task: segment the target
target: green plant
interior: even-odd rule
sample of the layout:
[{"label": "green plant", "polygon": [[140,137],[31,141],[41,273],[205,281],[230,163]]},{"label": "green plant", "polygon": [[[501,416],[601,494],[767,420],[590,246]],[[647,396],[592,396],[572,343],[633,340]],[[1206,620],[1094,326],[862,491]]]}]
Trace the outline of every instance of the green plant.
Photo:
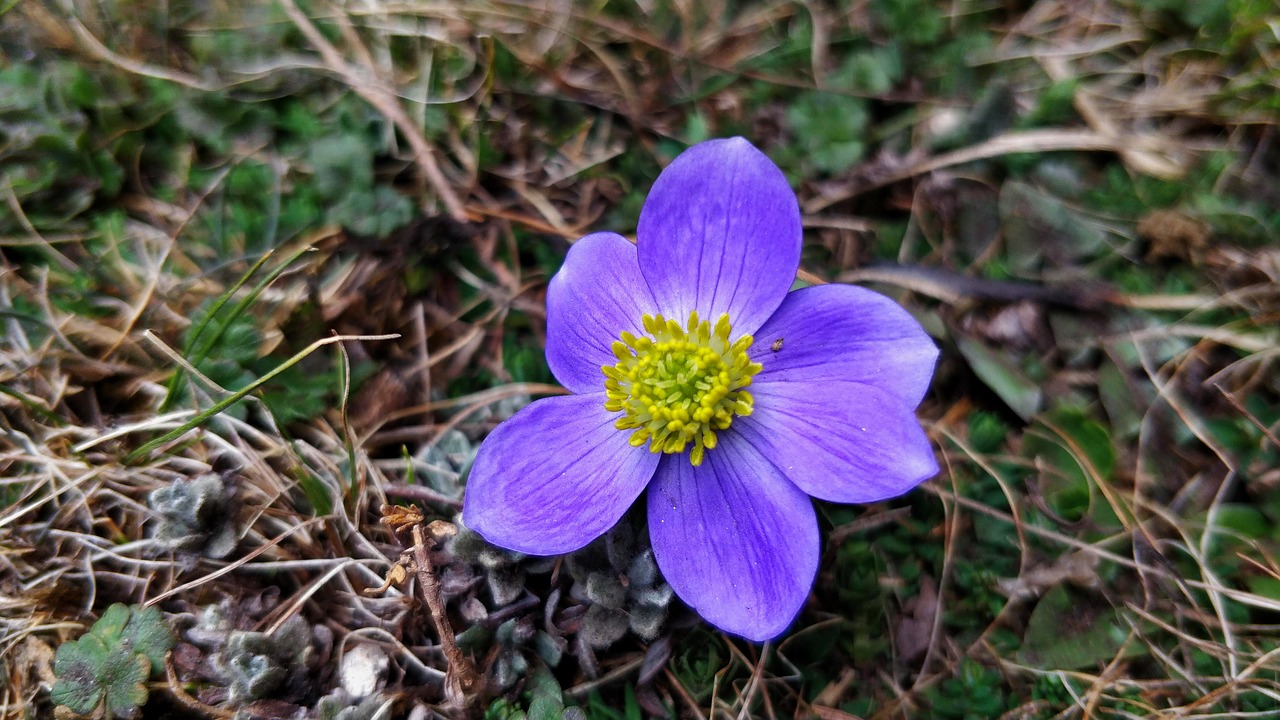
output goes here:
[{"label": "green plant", "polygon": [[156,607],[141,609],[117,603],[109,607],[88,633],[77,640],[61,644],[56,653],[54,667],[56,682],[51,692],[52,701],[78,715],[111,718],[132,718],[149,697],[146,682],[151,675],[162,670],[166,653],[174,646],[174,637],[166,621]]},{"label": "green plant", "polygon": [[215,668],[227,684],[230,698],[233,703],[246,703],[270,697],[294,675],[304,671],[313,654],[308,623],[299,615],[294,615],[272,634],[242,630],[231,632],[224,647],[214,661]]},{"label": "green plant", "polygon": [[388,186],[375,184],[373,165],[375,150],[363,135],[352,133],[317,139],[309,150],[308,160],[314,172],[316,188],[328,207],[328,219],[362,235],[382,238],[409,223],[414,217],[415,209],[411,200]]},{"label": "green plant", "polygon": [[579,707],[566,707],[560,686],[553,674],[544,666],[536,664],[529,674],[524,694],[528,702],[526,711],[520,704],[507,699],[499,699],[486,709],[483,720],[585,720],[587,717]]},{"label": "green plant", "polygon": [[996,670],[987,667],[970,658],[963,658],[955,675],[927,691],[925,695],[931,706],[933,717],[962,719],[999,717],[1008,707],[1001,677]]},{"label": "green plant", "polygon": [[834,174],[846,170],[861,159],[866,149],[865,136],[870,116],[865,99],[819,91],[804,91],[787,110],[787,119],[800,149],[799,157],[819,171]]},{"label": "green plant", "polygon": [[722,643],[705,628],[697,628],[683,638],[670,663],[670,668],[686,691],[699,702],[703,702],[712,695],[720,676],[729,663],[722,655]]},{"label": "green plant", "polygon": [[226,492],[222,478],[217,475],[209,474],[190,480],[179,479],[168,485],[155,490],[148,496],[148,505],[160,516],[154,536],[164,546],[178,550],[199,552],[209,558],[223,558],[235,548],[237,540],[235,528],[228,514]]},{"label": "green plant", "polygon": [[566,566],[574,581],[570,594],[574,598],[589,603],[590,607],[584,617],[581,632],[588,645],[595,648],[606,648],[624,636],[628,630],[643,640],[651,641],[659,635],[665,622],[673,591],[660,574],[646,534],[638,534],[625,517],[617,526],[588,546],[568,556]]},{"label": "green plant", "polygon": [[531,619],[527,617],[507,620],[491,633],[482,625],[474,626],[458,636],[458,644],[467,650],[477,650],[491,643],[497,653],[490,670],[490,682],[494,688],[505,691],[517,686],[521,679],[527,677],[531,668],[554,668],[562,661],[566,647],[566,641],[536,629]]},{"label": "green plant", "polygon": [[511,604],[525,592],[526,572],[542,573],[551,571],[553,565],[544,558],[529,556],[490,545],[477,533],[465,527],[459,514],[454,520],[459,532],[449,541],[448,549],[451,556],[464,563],[479,566],[494,605],[500,607]]}]

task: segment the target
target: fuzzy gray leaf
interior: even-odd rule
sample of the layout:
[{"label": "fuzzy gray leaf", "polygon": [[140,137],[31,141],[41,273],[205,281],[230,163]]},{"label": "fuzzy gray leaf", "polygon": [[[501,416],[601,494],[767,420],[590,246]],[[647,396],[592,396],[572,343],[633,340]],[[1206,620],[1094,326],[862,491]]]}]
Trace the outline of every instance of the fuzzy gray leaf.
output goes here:
[{"label": "fuzzy gray leaf", "polygon": [[667,583],[663,583],[656,587],[638,590],[632,593],[632,598],[635,605],[642,606],[667,607],[674,595],[672,588]]},{"label": "fuzzy gray leaf", "polygon": [[626,589],[615,573],[597,572],[588,576],[586,586],[586,596],[592,603],[613,609],[622,609],[626,599]]},{"label": "fuzzy gray leaf", "polygon": [[580,631],[582,637],[590,647],[601,649],[608,647],[625,635],[629,625],[629,615],[621,610],[612,609],[599,605],[593,605],[584,617],[582,627]]},{"label": "fuzzy gray leaf", "polygon": [[630,616],[629,627],[634,634],[645,641],[651,641],[661,633],[667,614],[667,607],[647,605],[639,605],[632,609]]},{"label": "fuzzy gray leaf", "polygon": [[519,598],[523,593],[525,586],[525,574],[518,566],[507,565],[493,568],[487,577],[487,582],[494,604],[499,607],[507,605]]},{"label": "fuzzy gray leaf", "polygon": [[635,534],[632,529],[630,522],[625,518],[605,535],[605,543],[608,562],[615,570],[622,571],[628,567],[637,551]]},{"label": "fuzzy gray leaf", "polygon": [[634,557],[628,566],[626,572],[628,578],[633,586],[639,585],[645,587],[653,585],[658,580],[658,569],[654,557],[652,549],[646,549]]},{"label": "fuzzy gray leaf", "polygon": [[232,702],[244,702],[268,698],[279,687],[286,677],[286,672],[268,656],[246,653],[233,656],[226,665],[231,675],[229,689]]}]

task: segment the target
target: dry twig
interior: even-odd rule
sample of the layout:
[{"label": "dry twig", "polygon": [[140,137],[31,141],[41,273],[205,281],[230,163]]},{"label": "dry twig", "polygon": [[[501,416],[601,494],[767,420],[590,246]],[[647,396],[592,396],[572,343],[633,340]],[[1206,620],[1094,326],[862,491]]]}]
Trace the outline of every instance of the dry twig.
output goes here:
[{"label": "dry twig", "polygon": [[414,571],[421,587],[422,594],[438,636],[441,650],[448,666],[445,682],[445,692],[447,704],[469,716],[478,713],[484,682],[471,660],[456,643],[455,635],[448,617],[441,589],[430,556],[430,547],[435,542],[428,540],[421,513],[415,508],[383,506],[383,522],[398,531],[411,528],[413,537],[412,552]]}]

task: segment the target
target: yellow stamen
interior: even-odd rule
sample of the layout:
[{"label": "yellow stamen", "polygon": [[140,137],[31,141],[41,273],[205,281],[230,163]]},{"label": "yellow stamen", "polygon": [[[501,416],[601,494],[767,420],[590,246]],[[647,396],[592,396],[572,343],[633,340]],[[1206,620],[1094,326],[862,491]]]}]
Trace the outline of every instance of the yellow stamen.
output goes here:
[{"label": "yellow stamen", "polygon": [[660,315],[643,315],[641,324],[649,337],[623,332],[611,348],[619,363],[604,367],[607,411],[625,413],[614,423],[619,430],[633,430],[629,442],[636,447],[648,444],[652,453],[680,453],[691,445],[689,460],[696,467],[717,444],[716,433],[729,427],[735,415],[751,415],[755,399],[745,389],[763,366],[751,361],[747,353],[754,339],[747,334],[730,341],[732,328],[727,314],[722,314],[714,325],[699,318],[695,310],[684,325]]}]

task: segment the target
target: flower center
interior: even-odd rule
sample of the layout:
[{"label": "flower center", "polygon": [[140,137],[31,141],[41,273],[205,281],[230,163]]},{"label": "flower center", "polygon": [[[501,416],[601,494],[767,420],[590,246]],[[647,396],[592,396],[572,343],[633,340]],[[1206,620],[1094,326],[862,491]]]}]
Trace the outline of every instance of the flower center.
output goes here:
[{"label": "flower center", "polygon": [[680,453],[691,444],[690,460],[694,467],[702,463],[705,451],[716,446],[716,433],[729,427],[735,415],[751,415],[754,399],[745,389],[763,366],[747,357],[754,338],[747,334],[730,343],[731,326],[728,315],[723,313],[713,327],[693,311],[685,327],[660,315],[644,315],[641,322],[648,335],[639,337],[624,331],[611,347],[619,362],[612,366],[601,366],[606,378],[606,410],[625,414],[614,423],[619,430],[633,430],[629,443],[636,448],[648,441],[651,452]]}]

